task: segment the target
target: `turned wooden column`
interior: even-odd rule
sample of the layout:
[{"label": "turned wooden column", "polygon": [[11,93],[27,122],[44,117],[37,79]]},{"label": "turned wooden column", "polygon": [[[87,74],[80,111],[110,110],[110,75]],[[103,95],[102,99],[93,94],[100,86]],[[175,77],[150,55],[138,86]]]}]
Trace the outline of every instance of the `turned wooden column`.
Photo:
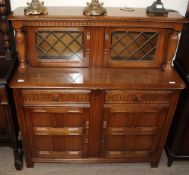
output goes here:
[{"label": "turned wooden column", "polygon": [[172,69],[172,61],[176,51],[178,43],[178,37],[179,39],[178,35],[179,33],[175,31],[174,31],[170,34],[169,38],[166,57],[165,61],[162,66],[163,71],[171,71]]},{"label": "turned wooden column", "polygon": [[0,0],[0,31],[1,37],[0,35],[1,39],[0,37],[1,42],[0,49],[1,53],[0,54],[1,57],[7,59],[12,59],[11,56],[12,45],[12,43],[10,47],[10,44],[12,39],[11,36],[12,32],[11,27],[8,22],[7,17],[11,10],[10,9],[10,5],[8,0]]},{"label": "turned wooden column", "polygon": [[25,72],[27,70],[28,64],[27,66],[26,53],[26,43],[24,34],[22,30],[22,28],[16,28],[15,30],[16,46],[17,51],[18,55],[19,62],[19,66],[18,68],[19,72]]}]

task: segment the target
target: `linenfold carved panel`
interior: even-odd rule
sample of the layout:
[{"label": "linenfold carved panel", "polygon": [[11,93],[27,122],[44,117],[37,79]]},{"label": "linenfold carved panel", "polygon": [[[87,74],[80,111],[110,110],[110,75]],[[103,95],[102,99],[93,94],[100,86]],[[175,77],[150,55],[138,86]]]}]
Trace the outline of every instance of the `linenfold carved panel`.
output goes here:
[{"label": "linenfold carved panel", "polygon": [[48,104],[73,103],[89,103],[90,101],[90,91],[78,90],[78,91],[59,90],[53,90],[55,91],[49,90],[24,90],[22,91],[23,99],[23,103],[26,105],[37,105],[44,104],[42,105]]}]

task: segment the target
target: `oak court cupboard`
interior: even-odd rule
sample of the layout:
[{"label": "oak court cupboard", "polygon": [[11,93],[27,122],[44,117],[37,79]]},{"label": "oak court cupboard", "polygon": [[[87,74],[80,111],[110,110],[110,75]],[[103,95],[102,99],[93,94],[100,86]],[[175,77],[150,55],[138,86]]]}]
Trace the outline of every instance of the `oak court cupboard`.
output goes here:
[{"label": "oak court cupboard", "polygon": [[123,11],[118,8],[107,8],[107,15],[98,17],[84,16],[81,7],[48,7],[48,16],[24,16],[24,8],[19,8],[9,17],[15,30],[15,36],[19,61],[19,66],[10,83],[10,87],[13,89],[19,123],[21,130],[23,144],[27,167],[33,167],[35,162],[78,162],[82,163],[99,162],[150,162],[152,167],[157,167],[164,145],[181,90],[186,86],[172,67],[171,63],[177,46],[178,35],[187,19],[175,12],[170,12],[168,17],[152,17],[147,15],[145,9],[136,9],[132,12]]}]

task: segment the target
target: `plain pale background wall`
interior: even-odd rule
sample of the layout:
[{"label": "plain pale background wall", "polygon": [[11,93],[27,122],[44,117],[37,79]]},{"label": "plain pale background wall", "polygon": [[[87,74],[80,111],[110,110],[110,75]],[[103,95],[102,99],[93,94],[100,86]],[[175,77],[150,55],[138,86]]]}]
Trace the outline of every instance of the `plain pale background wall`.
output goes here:
[{"label": "plain pale background wall", "polygon": [[[99,2],[104,2],[104,6],[107,7],[126,7],[124,6],[131,7],[145,7],[145,8],[150,5],[151,5],[154,0],[99,0]],[[46,6],[85,6],[86,4],[86,2],[90,2],[92,0],[43,0]],[[179,12],[183,15],[185,15],[186,10],[188,2],[188,0],[162,0],[163,3],[165,8],[173,9],[178,11]],[[11,6],[13,11],[16,7],[25,6],[26,6],[26,2],[29,0],[11,0]]]}]

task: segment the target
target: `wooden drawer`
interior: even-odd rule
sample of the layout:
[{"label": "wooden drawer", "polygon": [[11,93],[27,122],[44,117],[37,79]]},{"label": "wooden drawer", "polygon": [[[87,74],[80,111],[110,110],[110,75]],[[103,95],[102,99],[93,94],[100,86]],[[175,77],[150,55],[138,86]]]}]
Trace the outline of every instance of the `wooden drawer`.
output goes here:
[{"label": "wooden drawer", "polygon": [[108,90],[110,91],[106,91],[105,98],[105,103],[115,103],[113,104],[122,103],[168,103],[170,102],[172,97],[173,91],[158,90],[156,91],[126,91],[112,90]]},{"label": "wooden drawer", "polygon": [[26,105],[51,105],[73,103],[90,103],[90,91],[88,90],[54,90],[48,89],[50,90],[22,90],[23,104]]}]

